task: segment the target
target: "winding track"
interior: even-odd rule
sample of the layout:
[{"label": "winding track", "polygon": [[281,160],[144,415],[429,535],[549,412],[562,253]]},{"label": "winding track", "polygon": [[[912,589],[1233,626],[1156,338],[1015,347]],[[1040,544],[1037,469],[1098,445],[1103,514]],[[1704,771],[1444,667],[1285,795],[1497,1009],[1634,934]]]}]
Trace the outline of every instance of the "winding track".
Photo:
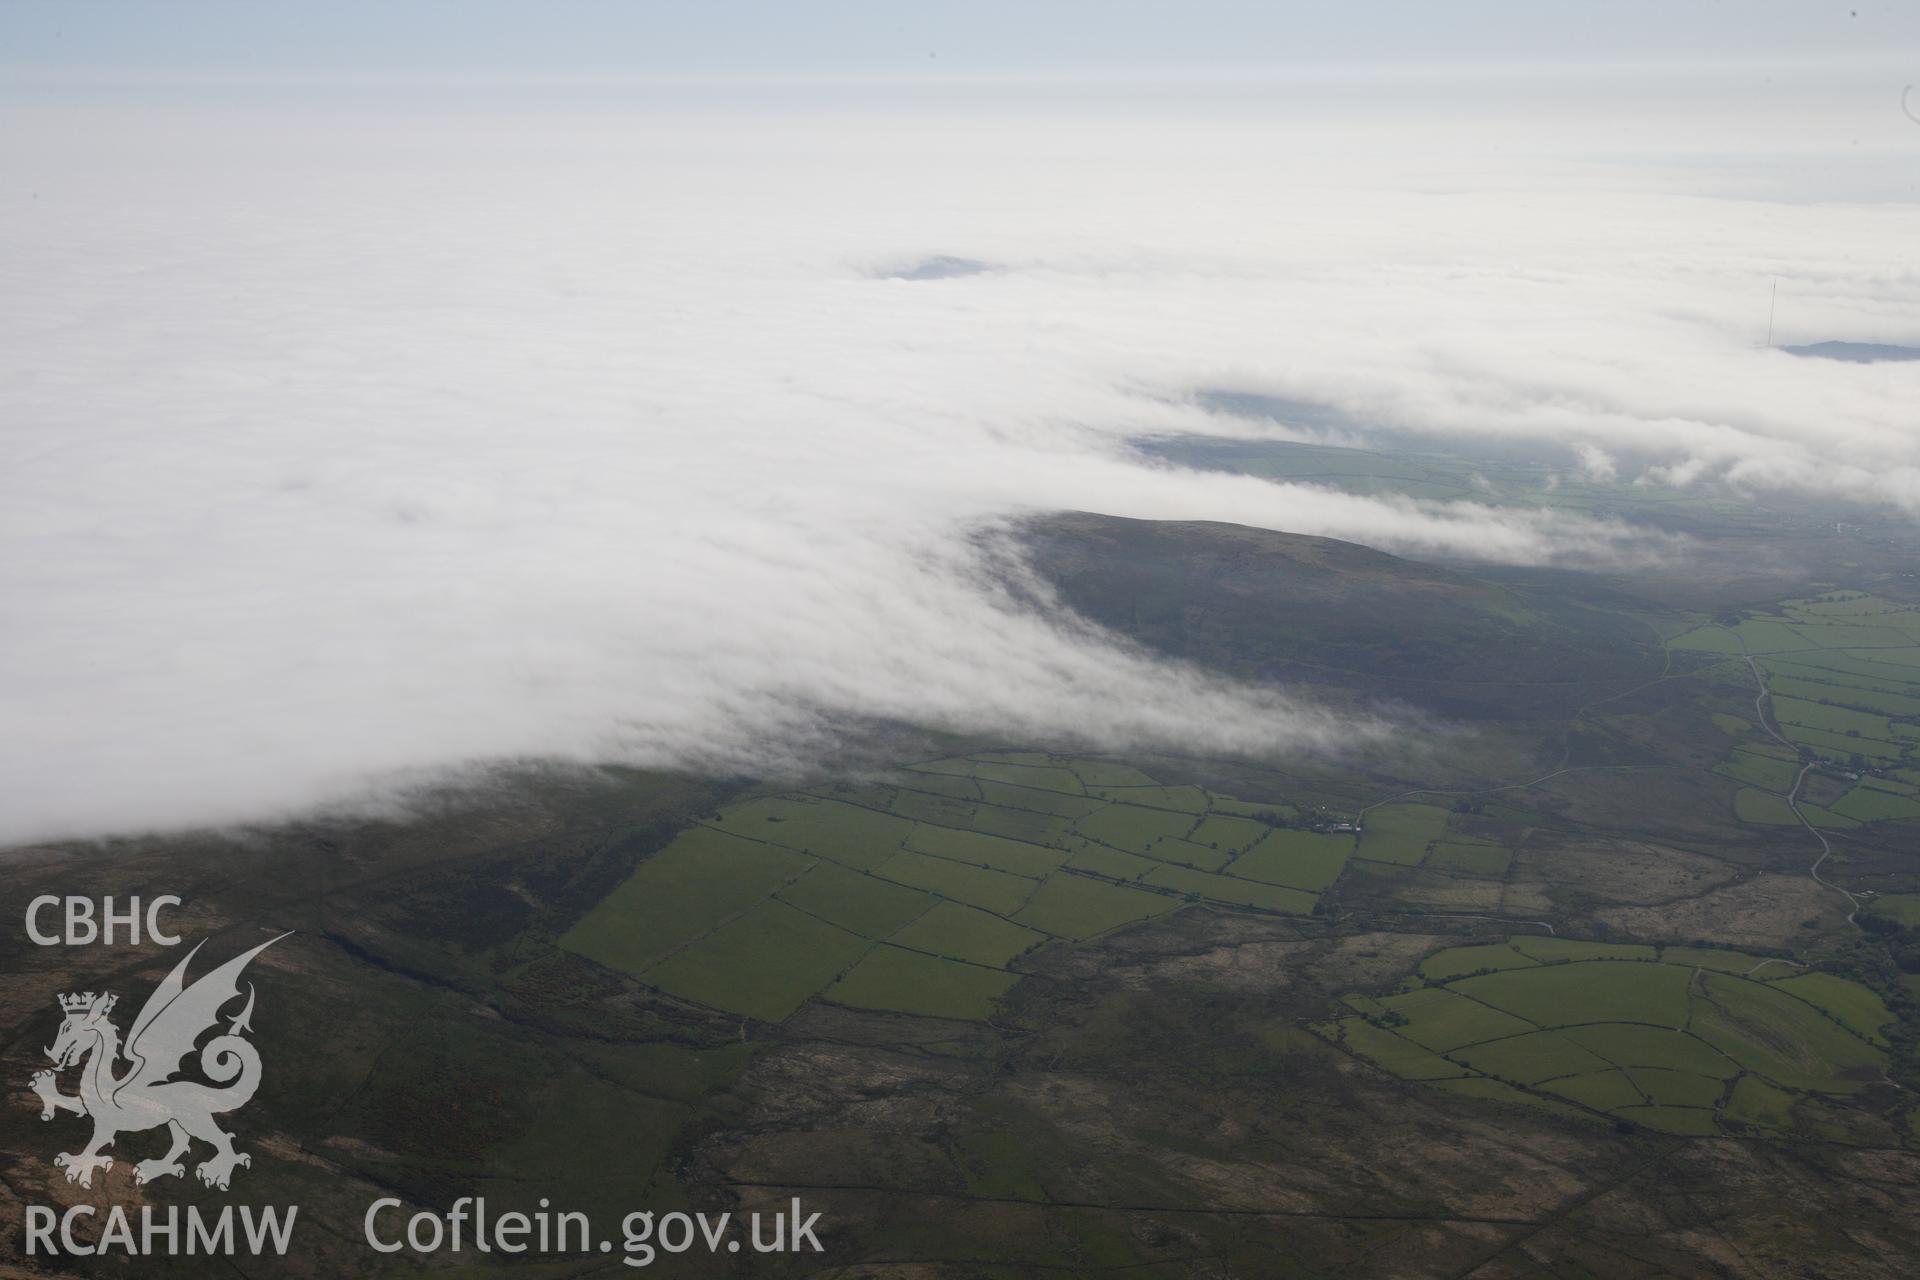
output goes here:
[{"label": "winding track", "polygon": [[[1820,845],[1821,853],[1808,868],[1808,875],[1820,886],[1841,894],[1851,904],[1846,922],[1858,929],[1856,917],[1862,905],[1861,899],[1820,874],[1819,868],[1833,853],[1826,835],[1810,822],[1800,807],[1797,798],[1806,777],[1818,761],[1807,761],[1802,766],[1784,799],[1804,827]],[[1663,765],[1620,765],[1564,766],[1568,752],[1563,751],[1561,767],[1529,781],[1473,790],[1451,790],[1435,788],[1419,788],[1373,801],[1358,810],[1357,816],[1363,823],[1366,814],[1374,808],[1419,795],[1459,796],[1480,795],[1528,788],[1563,774],[1588,770],[1610,770],[1671,767]],[[1763,728],[1778,742],[1798,754],[1800,749],[1777,730],[1768,710],[1770,695],[1764,674],[1752,656],[1743,656],[1759,688],[1754,703],[1757,716]],[[1671,655],[1669,651],[1668,666],[1659,677],[1626,691],[1630,693],[1669,678]],[[1625,694],[1610,695],[1580,708],[1573,714],[1575,720],[1592,706]],[[1552,926],[1542,921],[1516,921],[1521,923],[1542,925],[1552,932]]]},{"label": "winding track", "polygon": [[[1821,845],[1821,854],[1809,867],[1809,875],[1818,884],[1843,895],[1851,903],[1846,923],[1857,927],[1856,917],[1862,904],[1858,897],[1820,875],[1819,868],[1832,854],[1831,845],[1822,832],[1810,822],[1800,808],[1797,797],[1807,775],[1818,761],[1809,761],[1803,764],[1785,798],[1789,806],[1805,828]],[[1764,674],[1752,656],[1744,658],[1759,688],[1754,703],[1760,723],[1774,739],[1798,754],[1800,749],[1786,738],[1775,728],[1768,710],[1770,696]]]}]

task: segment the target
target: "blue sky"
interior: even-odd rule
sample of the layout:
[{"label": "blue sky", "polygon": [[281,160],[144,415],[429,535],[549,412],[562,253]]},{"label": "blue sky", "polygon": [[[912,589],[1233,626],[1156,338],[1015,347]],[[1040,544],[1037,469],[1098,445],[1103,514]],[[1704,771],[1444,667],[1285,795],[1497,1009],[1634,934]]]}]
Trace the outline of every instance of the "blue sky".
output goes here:
[{"label": "blue sky", "polygon": [[1678,0],[1564,4],[1519,0],[1477,0],[1449,5],[1391,0],[1337,6],[1264,3],[1260,0],[1041,0],[972,0],[968,3],[882,3],[878,0],[661,2],[462,0],[335,0],[331,3],[255,3],[248,0],[144,0],[80,5],[16,0],[0,8],[0,66],[47,72],[445,72],[483,74],[905,74],[936,68],[944,72],[1369,63],[1833,57],[1911,47],[1920,76],[1920,6],[1876,0]]}]

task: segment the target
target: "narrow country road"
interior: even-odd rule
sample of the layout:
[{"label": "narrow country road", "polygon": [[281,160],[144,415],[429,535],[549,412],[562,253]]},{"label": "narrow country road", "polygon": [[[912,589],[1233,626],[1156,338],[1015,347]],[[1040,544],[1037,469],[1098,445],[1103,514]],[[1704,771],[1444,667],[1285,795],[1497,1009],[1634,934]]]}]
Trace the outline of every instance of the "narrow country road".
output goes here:
[{"label": "narrow country road", "polygon": [[[1808,773],[1814,768],[1816,761],[1808,761],[1802,765],[1785,799],[1795,815],[1820,844],[1821,854],[1809,868],[1809,874],[1816,883],[1843,895],[1851,903],[1846,922],[1857,927],[1856,919],[1861,903],[1859,898],[1820,875],[1819,868],[1831,854],[1831,845],[1822,832],[1810,822],[1798,804],[1797,797]],[[1759,690],[1755,699],[1755,708],[1761,724],[1774,739],[1798,753],[1800,748],[1788,740],[1775,728],[1768,709],[1770,698],[1764,674],[1752,656],[1746,656],[1745,660],[1753,675]]]}]

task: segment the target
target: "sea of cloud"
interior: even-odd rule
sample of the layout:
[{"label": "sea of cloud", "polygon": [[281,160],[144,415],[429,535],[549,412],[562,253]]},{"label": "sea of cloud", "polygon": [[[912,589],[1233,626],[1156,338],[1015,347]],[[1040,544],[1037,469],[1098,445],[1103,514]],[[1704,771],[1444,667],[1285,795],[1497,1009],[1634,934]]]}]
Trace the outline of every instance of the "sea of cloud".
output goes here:
[{"label": "sea of cloud", "polygon": [[[1680,552],[1649,532],[1566,513],[1383,499],[1168,466],[1134,444],[1190,432],[1315,434],[1208,411],[1200,391],[1230,389],[1334,406],[1352,423],[1564,450],[1568,471],[1692,484],[1806,490],[1920,510],[1919,366],[1838,366],[1761,349],[1769,289],[1779,281],[1782,340],[1920,340],[1912,195],[1869,181],[1834,200],[1807,176],[1844,149],[1848,116],[1694,114],[1687,142],[1669,120],[1608,121],[1602,94],[1562,121],[1316,109],[1312,94],[1247,109],[1090,111],[1070,95],[1021,110],[979,90],[891,111],[883,93],[742,108],[496,102],[250,111],[228,104],[8,106],[7,233],[0,240],[0,841],[269,818],[437,767],[517,758],[767,770],[803,763],[848,720],[886,719],[1039,739],[1261,753],[1326,749],[1382,728],[1142,655],[1065,614],[1034,610],[976,534],[1036,510],[1220,520],[1343,538],[1418,557],[1619,567]],[[913,268],[943,254],[987,269],[943,276]],[[1912,166],[1904,134],[1868,142]]]}]

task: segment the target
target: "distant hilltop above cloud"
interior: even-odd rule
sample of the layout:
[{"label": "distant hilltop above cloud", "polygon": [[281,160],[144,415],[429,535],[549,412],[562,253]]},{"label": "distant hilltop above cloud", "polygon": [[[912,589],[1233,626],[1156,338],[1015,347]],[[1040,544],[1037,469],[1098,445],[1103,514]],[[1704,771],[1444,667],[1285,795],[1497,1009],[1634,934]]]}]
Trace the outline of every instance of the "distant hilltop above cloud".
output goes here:
[{"label": "distant hilltop above cloud", "polygon": [[1920,360],[1920,347],[1836,341],[1828,341],[1809,345],[1785,346],[1781,349],[1793,355],[1863,363],[1872,362]]},{"label": "distant hilltop above cloud", "polygon": [[948,255],[933,255],[881,273],[882,278],[916,281],[944,279],[987,273],[995,269],[992,264],[973,259]]}]

